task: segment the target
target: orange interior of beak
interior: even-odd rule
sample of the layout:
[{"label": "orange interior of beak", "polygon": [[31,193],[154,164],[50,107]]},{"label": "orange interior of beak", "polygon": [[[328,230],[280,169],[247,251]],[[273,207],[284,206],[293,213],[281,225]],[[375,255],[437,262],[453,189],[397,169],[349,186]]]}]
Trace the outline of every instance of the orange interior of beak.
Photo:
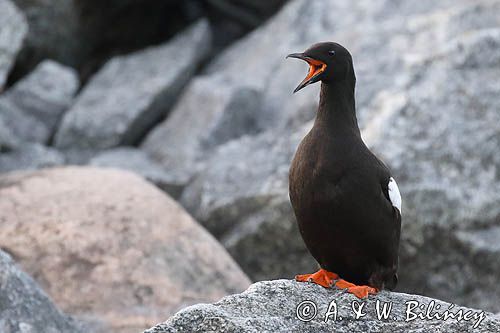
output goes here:
[{"label": "orange interior of beak", "polygon": [[305,60],[308,62],[309,66],[309,71],[305,79],[304,78],[304,82],[310,79],[317,74],[324,72],[327,66],[326,64],[321,61],[309,58]]}]

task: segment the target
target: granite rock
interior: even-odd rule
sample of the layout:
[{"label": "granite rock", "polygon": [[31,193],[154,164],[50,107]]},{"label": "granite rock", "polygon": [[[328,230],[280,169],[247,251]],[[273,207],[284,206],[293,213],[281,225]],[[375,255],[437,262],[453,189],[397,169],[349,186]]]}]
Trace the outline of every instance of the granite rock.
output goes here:
[{"label": "granite rock", "polygon": [[[318,285],[301,283],[288,280],[261,281],[252,285],[243,293],[226,297],[213,304],[200,304],[183,309],[165,322],[145,331],[145,333],[200,332],[331,332],[415,332],[495,332],[500,331],[500,319],[491,313],[458,306],[438,300],[418,295],[389,292],[385,291],[361,301],[354,296],[337,289],[326,289]],[[436,319],[436,315],[443,316],[446,310],[456,315],[453,319]],[[428,309],[434,317],[423,319],[413,317],[419,314],[425,316]],[[385,306],[388,315],[387,319],[378,318]],[[466,313],[468,320],[456,320],[460,312],[464,318]],[[357,319],[354,309],[364,314]]]}]

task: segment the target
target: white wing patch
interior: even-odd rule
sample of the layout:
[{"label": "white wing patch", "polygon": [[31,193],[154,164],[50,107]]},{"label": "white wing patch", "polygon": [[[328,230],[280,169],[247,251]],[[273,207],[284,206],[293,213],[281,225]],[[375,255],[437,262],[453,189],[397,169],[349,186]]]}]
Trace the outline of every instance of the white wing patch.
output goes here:
[{"label": "white wing patch", "polygon": [[402,212],[401,207],[401,205],[402,201],[400,192],[396,182],[392,176],[389,180],[388,187],[389,197],[392,204],[392,205],[398,209],[400,213]]}]

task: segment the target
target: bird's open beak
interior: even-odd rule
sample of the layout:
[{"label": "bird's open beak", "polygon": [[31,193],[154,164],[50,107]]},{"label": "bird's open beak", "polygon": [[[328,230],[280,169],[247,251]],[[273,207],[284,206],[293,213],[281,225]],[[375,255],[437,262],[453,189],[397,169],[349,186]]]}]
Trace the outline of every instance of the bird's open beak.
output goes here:
[{"label": "bird's open beak", "polygon": [[300,59],[306,61],[309,65],[309,71],[307,75],[303,81],[296,87],[293,93],[295,93],[308,85],[317,81],[320,74],[324,72],[327,66],[324,62],[320,61],[304,55],[303,53],[292,53],[285,58],[295,58]]}]

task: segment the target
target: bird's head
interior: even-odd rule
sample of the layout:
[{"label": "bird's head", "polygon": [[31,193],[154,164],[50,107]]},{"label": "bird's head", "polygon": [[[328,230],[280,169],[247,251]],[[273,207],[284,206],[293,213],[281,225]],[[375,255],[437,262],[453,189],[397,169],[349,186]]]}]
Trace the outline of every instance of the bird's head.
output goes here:
[{"label": "bird's head", "polygon": [[351,54],[344,47],[337,43],[331,42],[323,42],[315,44],[302,53],[293,53],[288,55],[287,58],[296,58],[306,61],[309,65],[309,72],[303,81],[298,85],[294,91],[294,93],[311,84],[316,82],[321,81],[327,84],[330,83],[344,80],[354,78],[354,73]]}]

